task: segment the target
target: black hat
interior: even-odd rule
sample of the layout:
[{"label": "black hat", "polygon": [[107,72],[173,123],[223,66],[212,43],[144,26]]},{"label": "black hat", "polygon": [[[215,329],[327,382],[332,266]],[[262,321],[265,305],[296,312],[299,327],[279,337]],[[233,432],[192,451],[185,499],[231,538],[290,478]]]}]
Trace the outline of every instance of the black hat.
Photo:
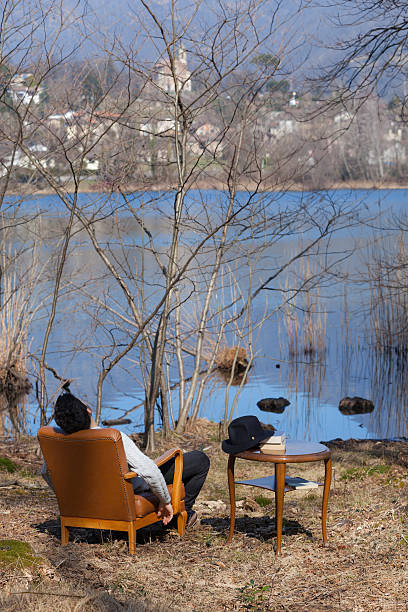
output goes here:
[{"label": "black hat", "polygon": [[234,454],[247,450],[257,445],[258,443],[271,436],[271,431],[263,429],[257,417],[249,415],[232,420],[228,428],[229,439],[222,441],[222,450],[227,453]]}]

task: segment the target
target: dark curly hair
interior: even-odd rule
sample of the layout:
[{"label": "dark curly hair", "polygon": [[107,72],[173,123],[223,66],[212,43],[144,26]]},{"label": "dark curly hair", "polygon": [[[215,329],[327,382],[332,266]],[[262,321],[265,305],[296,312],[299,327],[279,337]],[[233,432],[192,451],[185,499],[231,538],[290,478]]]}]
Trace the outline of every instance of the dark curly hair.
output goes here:
[{"label": "dark curly hair", "polygon": [[57,399],[55,406],[54,417],[57,424],[63,431],[69,434],[85,429],[90,429],[90,416],[87,410],[87,406],[77,398],[69,392],[60,395]]}]

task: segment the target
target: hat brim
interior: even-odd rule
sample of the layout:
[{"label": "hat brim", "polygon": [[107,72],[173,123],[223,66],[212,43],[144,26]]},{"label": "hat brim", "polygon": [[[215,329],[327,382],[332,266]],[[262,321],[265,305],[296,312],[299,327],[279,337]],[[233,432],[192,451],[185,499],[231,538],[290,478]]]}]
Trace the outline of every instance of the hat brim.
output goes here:
[{"label": "hat brim", "polygon": [[263,430],[263,433],[255,436],[253,440],[249,440],[244,444],[237,444],[235,445],[230,442],[230,439],[222,440],[222,449],[225,453],[232,454],[236,454],[250,449],[256,446],[263,440],[271,436],[271,430]]}]

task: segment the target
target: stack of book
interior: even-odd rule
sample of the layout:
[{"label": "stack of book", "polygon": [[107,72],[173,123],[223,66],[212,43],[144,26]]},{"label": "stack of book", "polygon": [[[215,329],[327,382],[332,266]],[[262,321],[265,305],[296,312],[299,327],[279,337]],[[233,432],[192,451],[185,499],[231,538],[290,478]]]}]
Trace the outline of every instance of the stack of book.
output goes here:
[{"label": "stack of book", "polygon": [[286,450],[286,437],[285,433],[281,432],[275,432],[274,435],[266,439],[260,443],[260,449],[262,453],[271,454],[284,454]]}]

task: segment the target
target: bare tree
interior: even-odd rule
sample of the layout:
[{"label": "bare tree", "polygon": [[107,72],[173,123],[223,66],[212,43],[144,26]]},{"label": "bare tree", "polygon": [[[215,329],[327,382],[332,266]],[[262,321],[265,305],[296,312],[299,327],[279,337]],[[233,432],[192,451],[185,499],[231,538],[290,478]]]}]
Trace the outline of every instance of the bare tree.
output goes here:
[{"label": "bare tree", "polygon": [[[285,201],[283,195],[292,185],[304,164],[304,143],[294,143],[283,160],[270,155],[271,144],[261,125],[269,120],[268,85],[284,76],[297,41],[291,29],[291,17],[280,2],[215,3],[211,17],[202,2],[196,2],[186,10],[176,2],[160,8],[140,0],[134,19],[137,35],[132,43],[102,39],[89,19],[80,24],[100,50],[99,64],[63,71],[61,61],[51,63],[51,55],[47,50],[44,63],[36,62],[37,83],[45,83],[48,74],[58,86],[40,113],[33,99],[26,107],[10,104],[10,129],[4,126],[4,137],[23,158],[29,180],[41,181],[57,197],[63,225],[52,294],[40,360],[42,386],[40,402],[46,420],[45,377],[47,348],[63,288],[69,287],[75,300],[86,300],[85,313],[96,338],[98,360],[96,415],[100,420],[104,384],[116,366],[137,367],[144,390],[144,421],[147,447],[154,448],[155,410],[158,403],[165,432],[178,417],[177,430],[181,430],[196,417],[208,376],[217,364],[217,357],[226,347],[232,349],[229,389],[242,348],[247,352],[242,385],[254,358],[253,329],[262,322],[253,318],[253,303],[267,293],[273,297],[269,316],[278,311],[281,297],[279,276],[304,257],[322,257],[326,270],[330,237],[337,225],[347,223],[347,215],[330,199],[312,196]],[[95,255],[94,271],[84,268],[89,277],[80,283],[69,274],[76,239]],[[293,253],[279,247],[288,235],[307,235]],[[168,413],[174,376],[179,387],[178,416]],[[115,66],[107,79],[102,66]],[[274,61],[254,61],[261,55]],[[83,188],[96,190],[82,197]],[[263,266],[254,265],[264,253]],[[212,337],[212,351],[208,352],[208,337]],[[218,188],[216,194],[207,191],[212,185]]]}]

